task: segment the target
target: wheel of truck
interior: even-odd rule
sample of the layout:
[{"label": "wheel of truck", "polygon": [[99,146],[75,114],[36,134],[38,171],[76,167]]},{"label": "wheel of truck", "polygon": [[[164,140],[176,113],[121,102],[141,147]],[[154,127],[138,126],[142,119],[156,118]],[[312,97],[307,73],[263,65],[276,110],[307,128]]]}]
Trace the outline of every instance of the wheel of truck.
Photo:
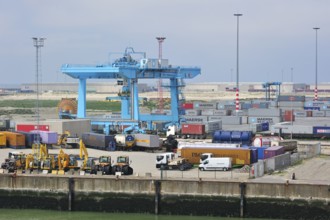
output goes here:
[{"label": "wheel of truck", "polygon": [[133,168],[129,167],[128,168],[128,175],[132,175],[133,173]]},{"label": "wheel of truck", "polygon": [[165,170],[166,168],[166,166],[165,165],[161,165],[160,168],[160,170]]},{"label": "wheel of truck", "polygon": [[113,166],[112,169],[112,174],[115,175],[117,171],[117,166]]},{"label": "wheel of truck", "polygon": [[224,171],[228,171],[228,168],[224,167],[223,170]]},{"label": "wheel of truck", "polygon": [[179,168],[180,171],[184,171],[185,169],[184,165],[180,165]]},{"label": "wheel of truck", "polygon": [[104,168],[104,172],[103,170],[104,174],[109,175],[111,174],[111,167],[109,166],[105,166]]},{"label": "wheel of truck", "polygon": [[202,167],[198,169],[202,170],[200,171],[204,171],[206,170]]},{"label": "wheel of truck", "polygon": [[129,167],[128,166],[124,166],[122,169],[122,171],[124,175],[128,175],[129,173],[129,168],[128,170]]}]

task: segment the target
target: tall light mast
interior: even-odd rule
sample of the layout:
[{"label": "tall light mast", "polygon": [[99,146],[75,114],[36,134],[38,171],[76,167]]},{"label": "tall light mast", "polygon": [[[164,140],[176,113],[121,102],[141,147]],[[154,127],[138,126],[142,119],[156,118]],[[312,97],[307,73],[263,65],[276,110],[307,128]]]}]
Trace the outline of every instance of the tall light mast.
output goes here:
[{"label": "tall light mast", "polygon": [[315,53],[315,80],[314,97],[314,101],[318,101],[318,44],[317,33],[320,28],[318,27],[314,27],[313,29],[315,30],[316,36]]},{"label": "tall light mast", "polygon": [[[33,37],[33,44],[36,49],[36,92],[37,96],[36,105],[36,112],[37,124],[37,128],[38,134],[39,134],[40,126],[40,105],[39,101],[40,85],[39,80],[40,82],[41,67],[40,69],[41,65],[40,63],[41,57],[40,48],[44,46],[44,40],[47,38],[41,38]],[[41,135],[35,135],[35,139],[34,141],[36,145],[37,143],[37,149],[35,149],[35,155],[36,153],[39,157],[40,137],[40,136]]]},{"label": "tall light mast", "polygon": [[[163,113],[164,106],[163,93],[162,83],[162,79],[160,78],[158,81],[158,89],[159,103],[158,108],[161,114],[162,113]],[[158,41],[159,45],[159,49],[158,64],[158,68],[161,68],[162,56],[162,44],[166,38],[164,37],[156,37],[156,38]]]},{"label": "tall light mast", "polygon": [[239,17],[243,15],[241,14],[235,14],[233,15],[237,17],[237,49],[236,53],[237,51],[236,73],[236,114],[238,114],[239,108]]}]

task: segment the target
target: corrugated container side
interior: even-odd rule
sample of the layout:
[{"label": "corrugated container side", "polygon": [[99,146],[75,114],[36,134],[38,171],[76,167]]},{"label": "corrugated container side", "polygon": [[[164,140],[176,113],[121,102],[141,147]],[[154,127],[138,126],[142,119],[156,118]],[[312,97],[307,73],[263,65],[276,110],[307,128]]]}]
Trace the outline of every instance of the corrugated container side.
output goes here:
[{"label": "corrugated container side", "polygon": [[181,133],[184,134],[201,134],[199,135],[205,134],[205,125],[203,124],[182,124],[181,127]]},{"label": "corrugated container side", "polygon": [[209,121],[206,123],[205,124],[205,132],[210,133],[212,133],[217,130],[221,130],[222,128],[222,121],[220,120],[216,120],[218,121]]},{"label": "corrugated container side", "polygon": [[252,145],[251,149],[257,149],[258,153],[258,159],[262,160],[265,159],[264,155],[264,151],[269,147],[263,147],[265,146],[259,147],[253,147]]},{"label": "corrugated container side", "polygon": [[278,96],[278,101],[298,101],[305,102],[305,96],[300,96],[284,95],[280,95],[282,96]]},{"label": "corrugated container side", "polygon": [[330,111],[325,111],[325,115],[326,117],[330,117]]},{"label": "corrugated container side", "polygon": [[114,141],[114,136],[112,135],[97,134],[97,133],[86,132],[82,134],[82,139],[84,143],[87,147],[95,148],[96,149],[107,150],[110,142]]},{"label": "corrugated container side", "polygon": [[222,124],[227,125],[238,125],[242,124],[242,118],[239,116],[223,116],[222,119]]},{"label": "corrugated container side", "polygon": [[192,116],[200,116],[201,114],[201,110],[190,109],[185,111],[185,115]]},{"label": "corrugated container side", "polygon": [[304,103],[304,107],[308,107],[307,108],[309,107],[314,108],[312,107],[317,107],[319,108],[325,105],[326,103],[327,102],[319,101],[307,101]]},{"label": "corrugated container side", "polygon": [[134,134],[135,142],[136,146],[150,148],[156,148],[160,147],[159,135],[143,134]]},{"label": "corrugated container side", "polygon": [[277,117],[281,116],[281,111],[282,113],[281,109],[274,109],[276,108],[270,109],[257,109],[251,108],[253,109],[248,109],[248,116],[251,117],[261,117],[265,116],[270,117]]},{"label": "corrugated container side", "polygon": [[208,116],[208,121],[221,121],[223,116]]},{"label": "corrugated container side", "polygon": [[216,116],[227,116],[231,114],[231,110],[214,110],[213,115]]},{"label": "corrugated container side", "polygon": [[254,123],[270,122],[268,123],[270,124],[274,124],[282,122],[282,118],[280,117],[249,117],[249,124]]},{"label": "corrugated container side", "polygon": [[295,117],[307,117],[307,112],[305,111],[299,111],[295,110],[294,113]]},{"label": "corrugated container side", "polygon": [[294,108],[303,108],[304,106],[304,102],[299,102],[296,101],[292,102],[278,102],[278,106],[279,108],[283,107]]},{"label": "corrugated container side", "polygon": [[251,164],[251,151],[250,149],[238,148],[193,148],[185,147],[181,149],[181,157],[184,158],[188,159],[189,162],[195,164],[199,164],[200,160],[200,155],[204,153],[213,153],[215,158],[216,157],[231,157],[232,159],[232,164],[235,165],[247,165]]},{"label": "corrugated container side", "polygon": [[326,126],[314,126],[313,129],[313,133],[314,135],[318,135],[323,136],[321,135],[330,136],[330,127]]},{"label": "corrugated container side", "polygon": [[312,111],[312,117],[325,117],[325,112],[323,111]]},{"label": "corrugated container side", "polygon": [[213,116],[214,114],[214,109],[204,109],[202,110],[201,111],[201,115],[208,116]]},{"label": "corrugated container side", "polygon": [[[38,125],[32,124],[16,124],[16,131],[30,132],[30,131],[34,130],[38,130]],[[48,131],[49,131],[49,125],[39,125],[39,130]]]},{"label": "corrugated container side", "polygon": [[284,147],[280,146],[273,146],[268,148],[264,151],[264,155],[265,159],[277,156],[285,153]]},{"label": "corrugated container side", "polygon": [[193,109],[194,105],[193,103],[183,103],[182,106],[182,108],[188,110],[189,109]]},{"label": "corrugated container side", "polygon": [[6,143],[7,145],[6,141],[6,137],[4,133],[0,133],[0,147],[6,147]]},{"label": "corrugated container side", "polygon": [[10,147],[14,147],[14,148],[18,147],[23,148],[25,147],[25,136],[21,134],[14,132],[9,132],[6,131],[2,133],[5,134],[7,142],[9,146]]},{"label": "corrugated container side", "polygon": [[39,141],[37,140],[41,141],[41,138],[39,134],[30,132],[18,131],[17,133],[23,134],[25,137],[25,144],[26,148],[32,148],[32,146],[34,142],[35,141]]},{"label": "corrugated container side", "polygon": [[184,116],[184,118],[186,121],[186,123],[206,123],[208,120],[208,116]]},{"label": "corrugated container side", "polygon": [[200,109],[198,110],[209,109],[216,109],[217,107],[217,103],[215,102],[194,102],[194,109]]}]

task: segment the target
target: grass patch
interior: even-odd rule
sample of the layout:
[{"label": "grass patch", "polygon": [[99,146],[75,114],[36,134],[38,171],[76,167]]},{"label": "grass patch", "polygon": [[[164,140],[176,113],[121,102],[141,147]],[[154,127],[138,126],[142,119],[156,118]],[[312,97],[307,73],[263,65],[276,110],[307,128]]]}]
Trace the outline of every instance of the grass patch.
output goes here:
[{"label": "grass patch", "polygon": [[[119,102],[115,102],[95,101],[86,101],[86,106],[87,110],[103,110],[112,111],[116,112],[121,110],[121,103]],[[25,108],[36,108],[37,105],[36,100],[33,100],[29,99],[31,100],[4,100],[0,101],[0,107],[5,107],[20,108],[24,109]],[[59,100],[39,100],[39,107],[42,108],[55,108],[59,104]],[[29,113],[24,113],[27,114],[31,114]],[[12,113],[10,114],[14,114],[16,113]]]}]

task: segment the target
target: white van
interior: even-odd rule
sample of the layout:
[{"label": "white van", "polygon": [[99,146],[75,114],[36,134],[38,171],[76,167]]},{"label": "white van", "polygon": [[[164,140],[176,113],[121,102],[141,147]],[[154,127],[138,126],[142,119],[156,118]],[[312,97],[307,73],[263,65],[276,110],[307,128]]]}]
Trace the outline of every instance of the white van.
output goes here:
[{"label": "white van", "polygon": [[199,169],[203,171],[206,170],[221,170],[226,171],[231,169],[232,167],[232,165],[231,158],[227,157],[221,157],[217,158],[209,158],[205,160],[199,165]]}]

